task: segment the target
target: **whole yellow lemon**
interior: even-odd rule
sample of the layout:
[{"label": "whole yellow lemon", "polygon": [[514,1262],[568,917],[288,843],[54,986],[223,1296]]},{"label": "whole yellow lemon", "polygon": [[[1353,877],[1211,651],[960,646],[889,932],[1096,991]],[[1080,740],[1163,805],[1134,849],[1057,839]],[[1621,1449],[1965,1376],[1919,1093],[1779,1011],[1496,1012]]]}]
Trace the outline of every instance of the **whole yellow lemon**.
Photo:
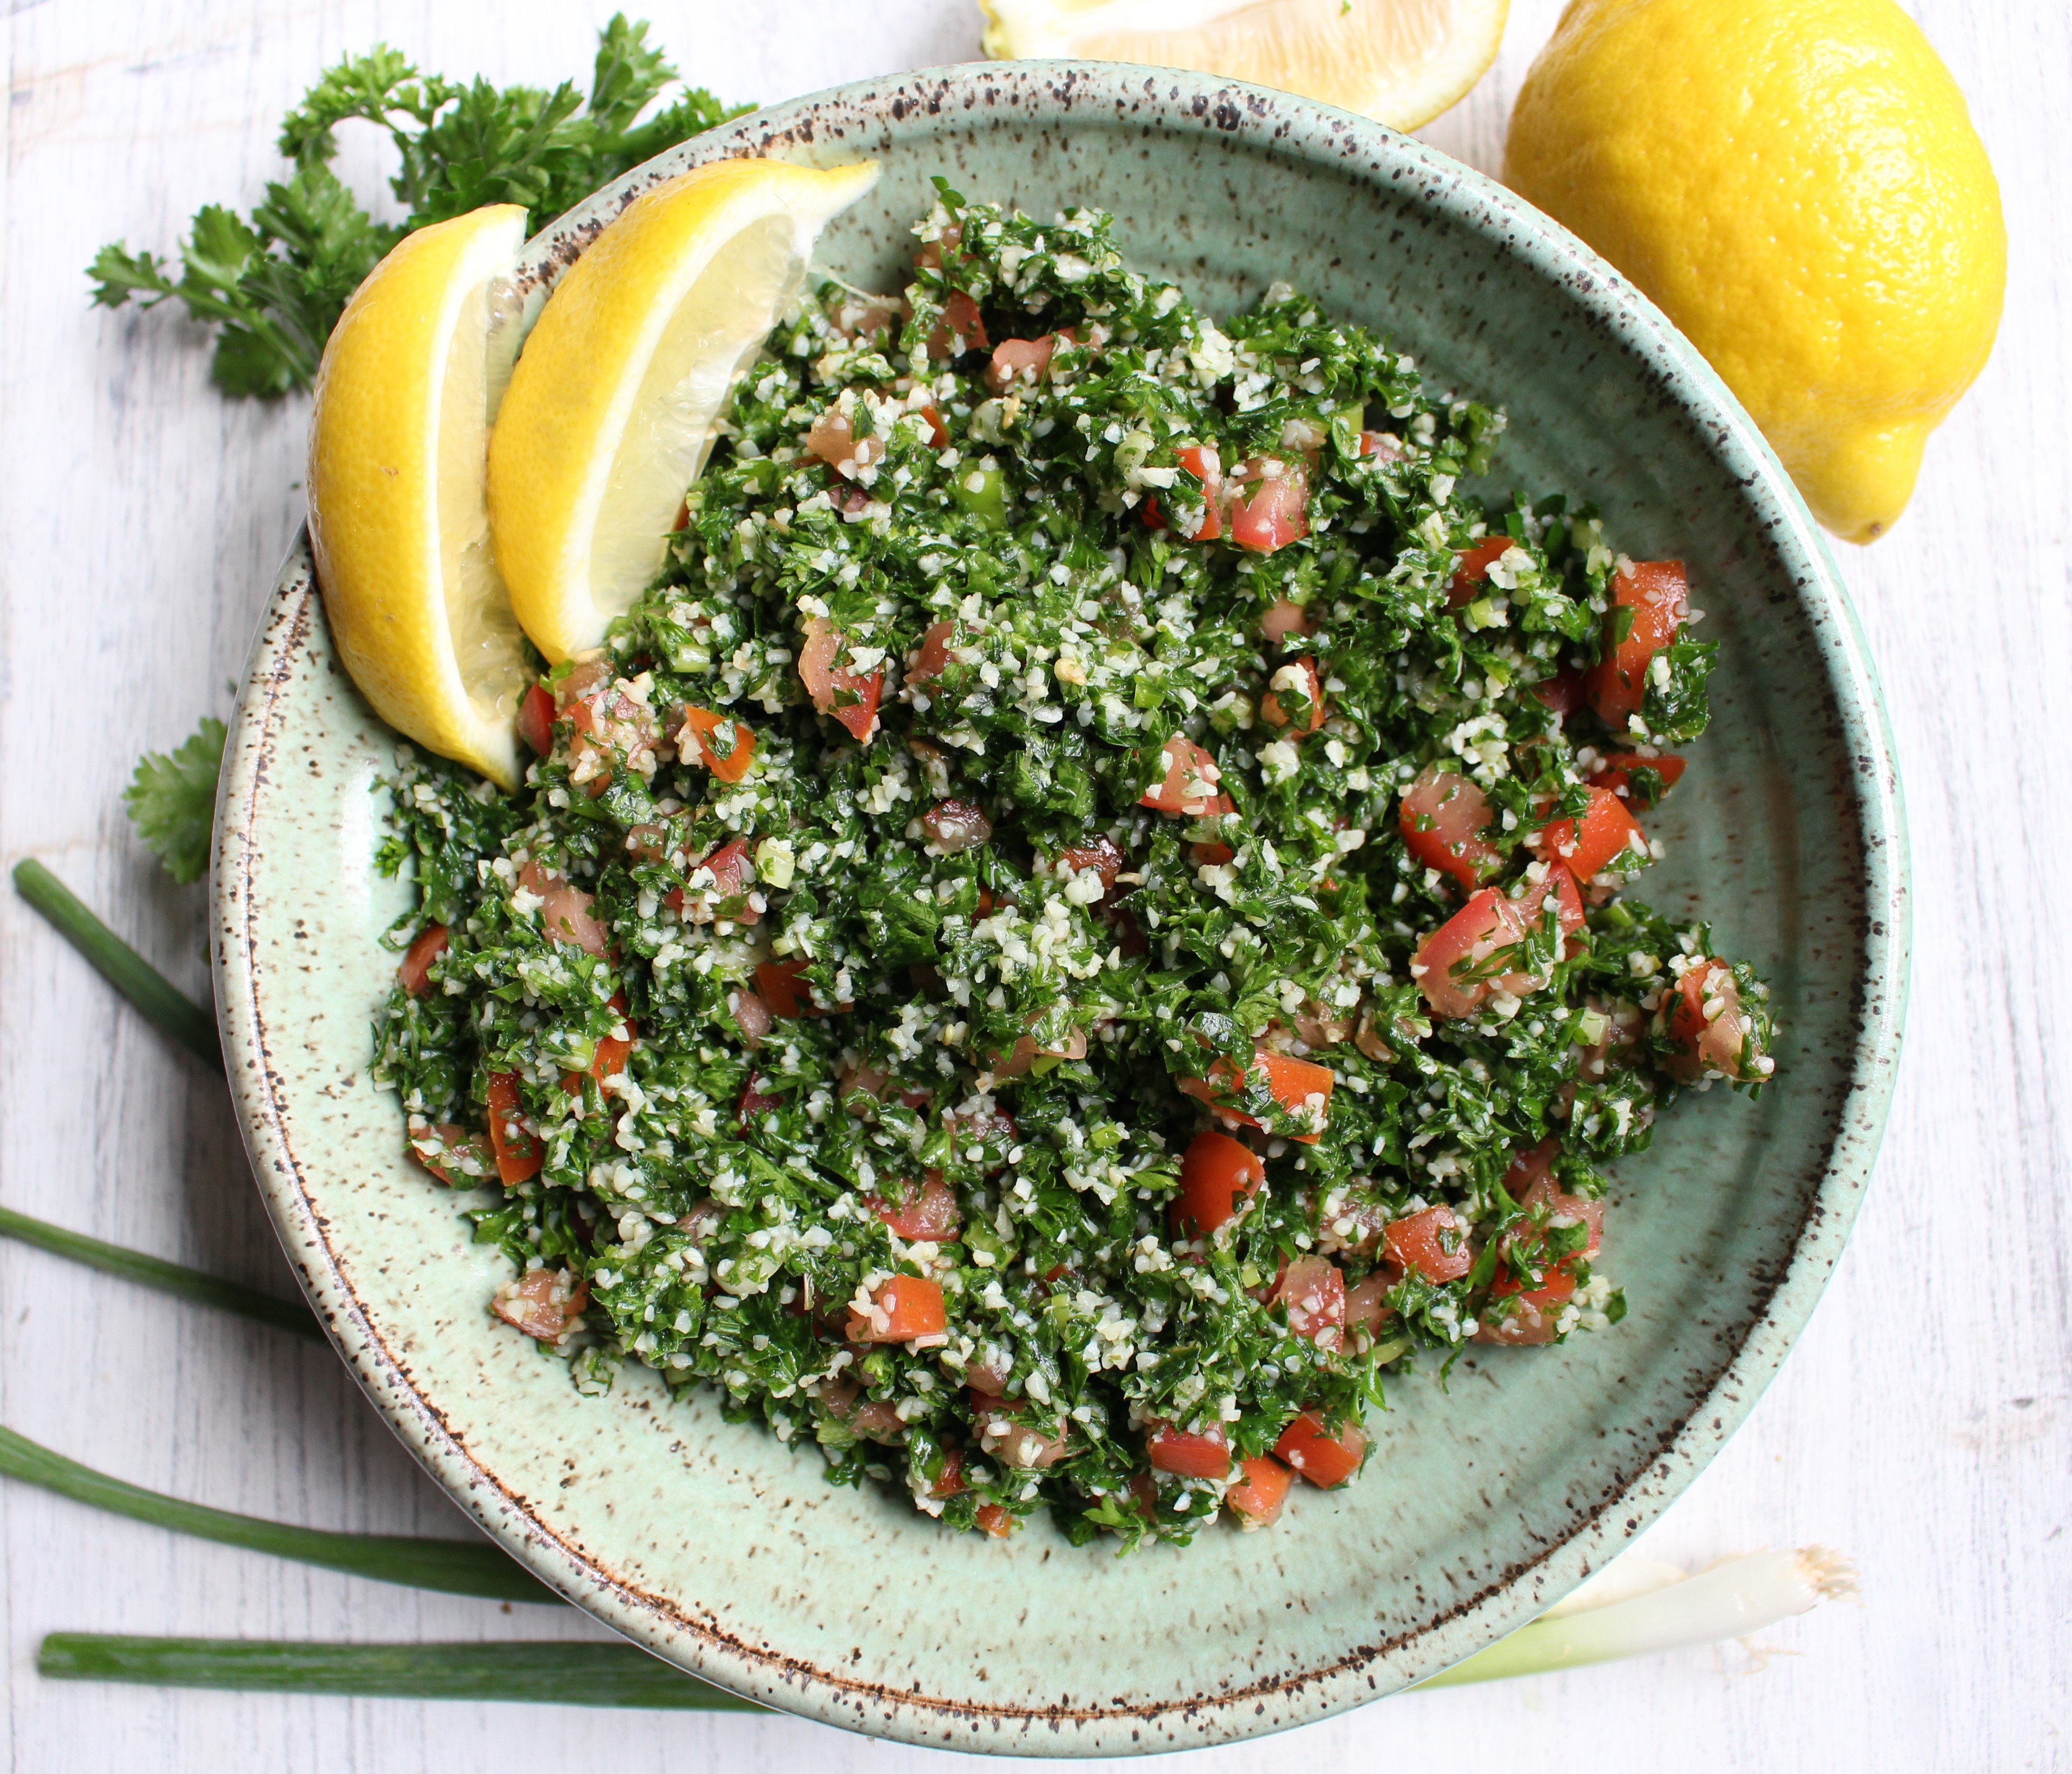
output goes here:
[{"label": "whole yellow lemon", "polygon": [[2006,281],[2006,236],[1996,179],[1957,85],[1919,30],[1890,0],[1572,0],[1519,94],[1507,142],[1504,182],[1588,241],[1649,294],[1684,331],[1746,405],[1822,524],[1845,539],[1868,543],[1891,526],[1912,495],[1926,440],[1984,366],[1998,326]]}]

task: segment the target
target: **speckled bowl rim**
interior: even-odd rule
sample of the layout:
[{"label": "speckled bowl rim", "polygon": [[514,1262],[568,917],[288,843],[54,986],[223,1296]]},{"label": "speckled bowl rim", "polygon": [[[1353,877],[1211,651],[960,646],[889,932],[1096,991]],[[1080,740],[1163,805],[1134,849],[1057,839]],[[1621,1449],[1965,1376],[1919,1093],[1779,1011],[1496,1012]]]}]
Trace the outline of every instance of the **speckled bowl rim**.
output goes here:
[{"label": "speckled bowl rim", "polygon": [[[1240,1740],[1338,1713],[1445,1668],[1516,1627],[1614,1555],[1703,1468],[1739,1425],[1803,1327],[1841,1253],[1882,1135],[1898,1056],[1910,946],[1906,838],[1889,727],[1860,629],[1824,541],[1782,468],[1730,392],[1661,312],[1577,239],[1498,186],[1434,150],[1364,119],[1282,94],[1185,72],[1105,64],[970,64],[854,83],[742,117],[639,168],[545,228],[525,249],[532,267],[565,265],[634,194],[686,166],[740,154],[813,149],[923,113],[1013,107],[1030,118],[1087,111],[1197,127],[1291,160],[1338,171],[1365,158],[1456,226],[1480,233],[1567,291],[1581,310],[1636,354],[1710,438],[1799,589],[1854,772],[1852,811],[1863,846],[1865,922],[1856,1055],[1820,1183],[1785,1270],[1733,1357],[1653,1460],[1568,1535],[1498,1587],[1416,1631],[1296,1677],[1174,1703],[976,1704],[914,1693],[740,1643],[710,1624],[631,1587],[557,1537],[457,1443],[434,1402],[416,1391],[346,1285],[299,1161],[284,1136],[283,1090],[255,999],[254,819],[269,784],[269,753],[310,622],[321,619],[305,538],[298,537],[259,630],[225,757],[213,879],[216,994],[230,1080],[256,1176],[302,1282],[355,1375],[408,1448],[495,1539],[552,1587],[635,1641],[718,1686],[795,1714],[902,1741],[1028,1755],[1124,1755]],[[974,1734],[986,1717],[1012,1729]]]}]

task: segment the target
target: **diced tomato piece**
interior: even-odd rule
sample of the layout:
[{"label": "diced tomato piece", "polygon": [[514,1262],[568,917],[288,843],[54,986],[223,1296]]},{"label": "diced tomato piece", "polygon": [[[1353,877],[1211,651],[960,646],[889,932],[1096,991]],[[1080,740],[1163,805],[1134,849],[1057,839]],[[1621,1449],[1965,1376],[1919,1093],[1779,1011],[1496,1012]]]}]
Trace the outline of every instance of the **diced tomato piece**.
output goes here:
[{"label": "diced tomato piece", "polygon": [[1577,879],[1568,868],[1551,862],[1547,865],[1545,878],[1514,902],[1521,930],[1531,928],[1540,920],[1547,899],[1552,895],[1556,901],[1558,927],[1564,937],[1572,936],[1588,923],[1586,911]]},{"label": "diced tomato piece", "polygon": [[[758,965],[756,970],[758,992],[771,1015],[781,1019],[819,1016],[827,1013],[812,1001],[809,993],[800,991],[796,981],[812,964],[800,957]],[[845,1010],[853,1007],[845,1002],[837,1008]]]},{"label": "diced tomato piece", "polygon": [[1344,1321],[1348,1330],[1364,1331],[1371,1335],[1395,1315],[1394,1309],[1387,1303],[1386,1295],[1402,1278],[1400,1273],[1379,1269],[1346,1292]]},{"label": "diced tomato piece", "polygon": [[956,854],[988,842],[993,835],[993,823],[978,806],[968,801],[954,799],[940,801],[921,817],[932,849],[945,855]]},{"label": "diced tomato piece", "polygon": [[1322,1256],[1303,1255],[1289,1262],[1279,1278],[1272,1297],[1285,1307],[1289,1332],[1327,1349],[1338,1348],[1346,1319],[1347,1297],[1342,1271]]},{"label": "diced tomato piece", "polygon": [[1059,862],[1077,875],[1088,870],[1096,871],[1101,881],[1104,898],[1112,894],[1127,859],[1117,845],[1104,833],[1099,833],[1060,851]]},{"label": "diced tomato piece", "polygon": [[1293,725],[1293,717],[1285,708],[1275,689],[1269,688],[1262,696],[1260,708],[1261,717],[1271,726],[1291,729],[1292,736],[1301,737],[1317,731],[1324,725],[1327,714],[1322,680],[1314,659],[1306,656],[1277,669],[1272,681],[1278,685],[1284,673],[1295,673],[1302,681],[1289,685],[1291,694],[1297,687],[1308,702],[1308,710],[1301,725]]},{"label": "diced tomato piece", "polygon": [[427,926],[411,944],[397,969],[397,977],[406,992],[413,996],[421,996],[430,988],[430,968],[447,947],[450,935],[446,926],[435,924]]},{"label": "diced tomato piece", "polygon": [[1059,338],[1056,334],[1047,334],[1034,340],[1007,340],[993,348],[992,359],[985,375],[988,387],[995,393],[1003,393],[1018,381],[1028,387],[1045,379]]},{"label": "diced tomato piece", "polygon": [[[1269,554],[1309,534],[1306,512],[1307,471],[1300,463],[1284,462],[1278,476],[1259,480],[1248,500],[1240,494],[1233,498],[1230,510],[1230,536],[1242,549]],[[1260,466],[1256,459],[1244,465],[1239,477],[1248,482],[1256,478]]]},{"label": "diced tomato piece", "polygon": [[684,886],[671,890],[663,902],[688,922],[705,924],[722,917],[743,926],[759,923],[761,913],[747,898],[747,847],[746,839],[737,838],[723,844],[693,866]]},{"label": "diced tomato piece", "polygon": [[1233,803],[1216,788],[1221,775],[1211,754],[1183,735],[1175,734],[1166,740],[1158,760],[1163,773],[1158,783],[1140,796],[1140,804],[1166,813],[1196,818],[1216,816],[1234,811]]},{"label": "diced tomato piece", "polygon": [[[1202,482],[1204,505],[1198,525],[1187,539],[1198,541],[1217,541],[1223,534],[1222,507],[1223,491],[1219,453],[1213,445],[1186,445],[1175,451],[1179,466]],[[1167,527],[1156,498],[1146,500],[1143,518],[1148,527],[1156,529]]]},{"label": "diced tomato piece", "polygon": [[1494,813],[1485,792],[1468,776],[1454,768],[1437,764],[1428,766],[1403,794],[1398,825],[1407,848],[1419,862],[1453,877],[1462,887],[1472,892],[1503,861],[1502,854],[1486,836],[1494,824]]},{"label": "diced tomato piece", "polygon": [[687,749],[682,743],[686,736],[694,739],[699,760],[720,780],[731,784],[742,780],[751,766],[756,744],[754,732],[746,723],[707,709],[688,706],[679,737],[679,751]]},{"label": "diced tomato piece", "polygon": [[[1593,708],[1607,725],[1622,734],[1644,702],[1650,665],[1655,655],[1671,642],[1689,613],[1687,581],[1682,561],[1632,562],[1630,571],[1618,574],[1613,582],[1614,603],[1606,615],[1604,659],[1590,673],[1589,689]],[[1629,611],[1631,624],[1622,641],[1614,639]]]},{"label": "diced tomato piece", "polygon": [[975,1524],[990,1537],[1004,1539],[1014,1532],[1018,1525],[1018,1518],[1001,1505],[989,1503],[979,1506],[974,1515]]},{"label": "diced tomato piece", "polygon": [[945,619],[933,623],[925,632],[914,666],[907,673],[909,683],[927,682],[939,676],[950,662],[949,654],[956,626],[955,620]]},{"label": "diced tomato piece", "polygon": [[456,1124],[438,1124],[425,1134],[413,1135],[409,1142],[413,1154],[430,1173],[454,1188],[466,1188],[482,1184],[495,1170],[495,1154],[487,1139]]},{"label": "diced tomato piece", "polygon": [[540,1139],[525,1125],[517,1074],[507,1072],[491,1074],[487,1084],[487,1113],[488,1131],[500,1178],[507,1185],[523,1181],[541,1171],[545,1151]]},{"label": "diced tomato piece", "polygon": [[963,1493],[971,1488],[963,1476],[963,1450],[956,1447],[944,1448],[944,1465],[931,1484],[928,1495],[935,1499],[947,1499]]},{"label": "diced tomato piece", "polygon": [[[1587,779],[1591,786],[1611,792],[1626,805],[1646,810],[1679,781],[1687,767],[1687,759],[1671,754],[1645,757],[1635,752],[1618,752],[1605,756]],[[1650,799],[1635,792],[1634,779],[1637,772],[1652,772],[1659,780],[1659,791]]]},{"label": "diced tomato piece", "polygon": [[[1269,1091],[1282,1108],[1292,1113],[1314,1112],[1320,1127],[1326,1116],[1336,1077],[1329,1067],[1256,1048],[1253,1070],[1262,1074]],[[1179,1089],[1207,1103],[1227,1121],[1242,1126],[1260,1126],[1257,1119],[1231,1106],[1231,1096],[1242,1085],[1230,1062],[1219,1059],[1211,1068],[1208,1079],[1184,1078],[1176,1080]],[[1320,1136],[1314,1133],[1292,1135],[1299,1142],[1314,1144]]]},{"label": "diced tomato piece", "polygon": [[783,1098],[766,1094],[759,1089],[759,1075],[751,1073],[745,1083],[737,1104],[737,1120],[745,1130],[763,1115],[782,1106]]},{"label": "diced tomato piece", "polygon": [[1278,644],[1291,635],[1306,635],[1309,631],[1309,616],[1304,606],[1282,597],[1269,607],[1261,620],[1262,636],[1270,643]]},{"label": "diced tomato piece", "polygon": [[961,1220],[956,1197],[939,1171],[930,1170],[918,1188],[909,1183],[904,1201],[896,1205],[876,1194],[865,1196],[865,1204],[894,1233],[905,1240],[944,1241],[953,1237]]},{"label": "diced tomato piece", "polygon": [[1273,1453],[1309,1481],[1326,1489],[1343,1485],[1358,1471],[1367,1445],[1363,1432],[1356,1424],[1348,1422],[1335,1437],[1326,1433],[1322,1420],[1316,1412],[1305,1412],[1291,1422],[1276,1443]]},{"label": "diced tomato piece", "polygon": [[[623,1073],[633,1046],[633,1039],[637,1031],[632,1019],[626,1015],[627,1006],[623,991],[615,993],[610,1002],[611,1007],[620,1013],[626,1034],[624,1037],[608,1035],[598,1039],[587,1074],[602,1085],[606,1079]],[[579,1094],[583,1073],[574,1072],[563,1075],[564,1088],[572,1094]]]},{"label": "diced tomato piece", "polygon": [[1386,463],[1404,459],[1408,452],[1400,436],[1387,431],[1363,430],[1359,436],[1357,455],[1362,458],[1373,458]]},{"label": "diced tomato piece", "polygon": [[869,1316],[852,1316],[846,1330],[851,1342],[902,1343],[940,1335],[946,1330],[947,1317],[942,1292],[937,1282],[926,1278],[898,1275],[881,1284],[872,1297],[873,1308]]},{"label": "diced tomato piece", "polygon": [[540,756],[546,756],[553,748],[553,726],[556,713],[553,697],[543,684],[534,682],[520,701],[516,719],[519,736]]},{"label": "diced tomato piece", "polygon": [[1241,1525],[1248,1530],[1272,1525],[1280,1516],[1294,1476],[1290,1468],[1268,1455],[1250,1457],[1241,1462],[1243,1480],[1227,1488],[1223,1500],[1240,1518]]},{"label": "diced tomato piece", "polygon": [[1622,801],[1609,788],[1599,787],[1589,789],[1589,805],[1581,820],[1564,819],[1548,825],[1535,841],[1544,856],[1565,864],[1579,882],[1588,882],[1630,849],[1638,858],[1648,855],[1644,833]]},{"label": "diced tomato piece", "polygon": [[1489,567],[1504,555],[1514,545],[1509,535],[1500,533],[1486,537],[1459,553],[1457,566],[1449,587],[1448,606],[1458,608],[1474,600],[1486,582]]},{"label": "diced tomato piece", "polygon": [[944,317],[931,333],[927,348],[931,357],[944,358],[972,348],[987,348],[990,344],[976,302],[966,292],[955,290],[948,295],[944,304]]},{"label": "diced tomato piece", "polygon": [[1664,997],[1667,1031],[1680,1048],[1670,1068],[1688,1081],[1694,1081],[1710,1071],[1732,1080],[1750,1081],[1767,1076],[1762,1052],[1752,1043],[1756,1025],[1741,1005],[1738,988],[1727,963],[1716,957],[1688,969],[1673,994]]},{"label": "diced tomato piece", "polygon": [[837,720],[861,743],[868,743],[876,731],[883,677],[882,665],[864,676],[833,665],[846,644],[842,636],[821,617],[809,618],[797,665],[800,679],[818,711]]},{"label": "diced tomato piece", "polygon": [[608,932],[590,915],[594,896],[573,887],[569,882],[529,860],[519,871],[518,885],[541,900],[539,909],[544,932],[553,941],[576,946],[594,956],[603,957],[609,947]]},{"label": "diced tomato piece", "polygon": [[931,447],[939,450],[946,447],[950,440],[950,435],[940,412],[932,403],[920,409],[921,416],[930,426]]},{"label": "diced tomato piece", "polygon": [[1390,1223],[1383,1232],[1383,1245],[1389,1261],[1404,1270],[1416,1270],[1428,1280],[1439,1284],[1457,1279],[1469,1273],[1474,1264],[1465,1227],[1451,1208],[1440,1204]]},{"label": "diced tomato piece", "polygon": [[1412,958],[1411,970],[1427,1002],[1437,1015],[1450,1018],[1468,1017],[1498,988],[1519,996],[1543,982],[1516,970],[1499,971],[1504,951],[1516,948],[1524,934],[1519,905],[1493,887],[1476,893],[1460,911],[1424,938]]},{"label": "diced tomato piece", "polygon": [[728,1003],[746,1045],[752,1052],[758,1050],[774,1025],[771,1006],[758,994],[739,990],[729,994]]},{"label": "diced tomato piece", "polygon": [[1153,1469],[1181,1476],[1212,1479],[1223,1479],[1229,1471],[1232,1459],[1227,1435],[1219,1426],[1206,1434],[1186,1433],[1163,1422],[1153,1422],[1147,1440],[1147,1455]]},{"label": "diced tomato piece", "polygon": [[1196,1134],[1183,1156],[1180,1174],[1180,1192],[1172,1205],[1176,1225],[1194,1228],[1200,1236],[1207,1236],[1235,1217],[1265,1180],[1263,1160],[1239,1140],[1211,1129]]},{"label": "diced tomato piece", "polygon": [[861,471],[882,459],[888,448],[885,438],[874,435],[857,438],[851,419],[836,406],[830,406],[816,418],[806,438],[808,451],[836,470],[845,479],[852,479]]},{"label": "diced tomato piece", "polygon": [[1585,706],[1587,695],[1585,680],[1579,668],[1563,664],[1554,674],[1532,686],[1531,694],[1546,707],[1565,718],[1572,715]]},{"label": "diced tomato piece", "polygon": [[1214,842],[1193,843],[1190,847],[1190,858],[1197,867],[1222,866],[1231,862],[1235,856],[1235,851],[1227,845]]},{"label": "diced tomato piece", "polygon": [[496,1290],[491,1304],[496,1315],[528,1336],[543,1342],[555,1343],[580,1326],[580,1315],[588,1300],[587,1282],[566,1271],[544,1269],[532,1270]]}]

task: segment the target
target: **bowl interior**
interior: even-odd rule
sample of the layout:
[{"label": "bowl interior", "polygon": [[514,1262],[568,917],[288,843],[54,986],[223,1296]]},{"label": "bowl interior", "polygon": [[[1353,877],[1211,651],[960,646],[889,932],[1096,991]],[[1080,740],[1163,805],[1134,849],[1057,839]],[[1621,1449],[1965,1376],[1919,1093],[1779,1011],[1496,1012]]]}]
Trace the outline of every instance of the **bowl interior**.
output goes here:
[{"label": "bowl interior", "polygon": [[1903,908],[1896,784],[1854,624],[1811,525],[1729,396],[1653,311],[1578,245],[1470,171],[1377,127],[1280,96],[1150,71],[1032,64],[907,76],[758,114],[643,168],[532,243],[529,276],[542,290],[631,191],[691,162],[757,150],[830,165],[871,154],[885,176],[824,237],[819,262],[861,286],[895,289],[931,177],[1042,216],[1077,204],[1111,209],[1130,258],[1226,313],[1281,278],[1412,352],[1437,385],[1508,408],[1497,483],[1594,499],[1624,551],[1686,559],[1707,635],[1721,643],[1712,729],[1652,829],[1669,847],[1638,896],[1713,920],[1724,953],[1752,957],[1773,978],[1783,1030],[1779,1083],[1755,1105],[1721,1089],[1685,1104],[1618,1179],[1605,1260],[1632,1306],[1624,1325],[1556,1349],[1470,1352],[1441,1390],[1432,1369],[1395,1388],[1365,1478],[1344,1494],[1306,1490],[1272,1533],[1207,1532],[1186,1553],[1075,1549],[1042,1524],[1008,1545],[943,1533],[896,1497],[828,1488],[817,1461],[629,1369],[610,1397],[590,1400],[483,1311],[501,1261],[469,1245],[456,1202],[404,1158],[398,1104],[368,1084],[368,1023],[395,962],[376,940],[404,901],[372,862],[394,740],[360,702],[332,657],[304,549],[291,554],[240,698],[221,825],[218,997],[255,1164],[286,1244],[368,1389],[434,1472],[551,1583],[668,1658],[781,1707],[910,1739],[1027,1753],[1115,1753],[1218,1740],[1281,1727],[1393,1690],[1466,1654],[1554,1599],[1651,1517],[1730,1432],[1787,1347],[1838,1252],[1875,1146],[1897,1036]]}]

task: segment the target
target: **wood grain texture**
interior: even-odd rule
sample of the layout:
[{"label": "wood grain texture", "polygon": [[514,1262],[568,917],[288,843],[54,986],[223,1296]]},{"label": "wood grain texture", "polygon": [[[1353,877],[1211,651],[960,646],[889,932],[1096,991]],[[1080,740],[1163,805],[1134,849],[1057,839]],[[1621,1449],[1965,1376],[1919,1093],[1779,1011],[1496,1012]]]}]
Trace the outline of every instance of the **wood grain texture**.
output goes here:
[{"label": "wood grain texture", "polygon": [[[1265,1743],[1198,1754],[1200,1768],[1346,1770],[1518,1751],[1624,1774],[1659,1769],[2007,1770],[2072,1766],[2063,1697],[2072,1686],[2072,1028],[2054,961],[2071,901],[2072,838],[2045,780],[2072,745],[2071,323],[2058,267],[2072,260],[2072,170],[2058,131],[2072,103],[2072,22],[2058,0],[1926,0],[1916,12],[1966,90],[2000,175],[2015,245],[2008,316],[1993,364],[1931,447],[1922,491],[1892,537],[1842,561],[1884,677],[1912,819],[1918,936],[1909,1046],[1878,1178],[1839,1277],[1786,1370],[1739,1436],[1648,1537],[1654,1553],[1691,1564],[1757,1545],[1826,1541],[1858,1560],[1865,1595],[1765,1636],[1793,1653],[1753,1675],[1704,1652],[1494,1689],[1408,1698]],[[205,991],[201,895],[168,884],[132,838],[117,799],[134,758],[226,708],[263,594],[298,514],[302,408],[224,403],[208,389],[200,334],[171,316],[90,311],[80,269],[105,239],[164,249],[201,201],[259,196],[279,114],[328,59],[385,38],[439,70],[551,81],[585,66],[605,4],[165,0],[157,7],[15,1],[3,26],[9,93],[0,215],[0,864],[40,856],[181,984]],[[15,1486],[0,1488],[8,1766],[46,1773],[195,1768],[397,1774],[495,1765],[700,1769],[939,1770],[952,1761],[788,1721],[105,1689],[43,1682],[32,1669],[36,1640],[56,1628],[389,1640],[602,1635],[580,1615],[418,1595],[186,1541]],[[329,1355],[10,1245],[0,1245],[0,1422],[105,1471],[225,1508],[335,1527],[434,1533],[463,1530]],[[12,896],[0,903],[0,1201],[266,1287],[290,1285],[257,1201],[220,1085],[138,1021]],[[654,10],[659,37],[719,93],[772,97],[976,52],[977,17],[961,0],[770,0],[754,9],[687,0]],[[1519,0],[1498,68],[1429,138],[1493,171],[1511,99],[1559,5]]]}]

